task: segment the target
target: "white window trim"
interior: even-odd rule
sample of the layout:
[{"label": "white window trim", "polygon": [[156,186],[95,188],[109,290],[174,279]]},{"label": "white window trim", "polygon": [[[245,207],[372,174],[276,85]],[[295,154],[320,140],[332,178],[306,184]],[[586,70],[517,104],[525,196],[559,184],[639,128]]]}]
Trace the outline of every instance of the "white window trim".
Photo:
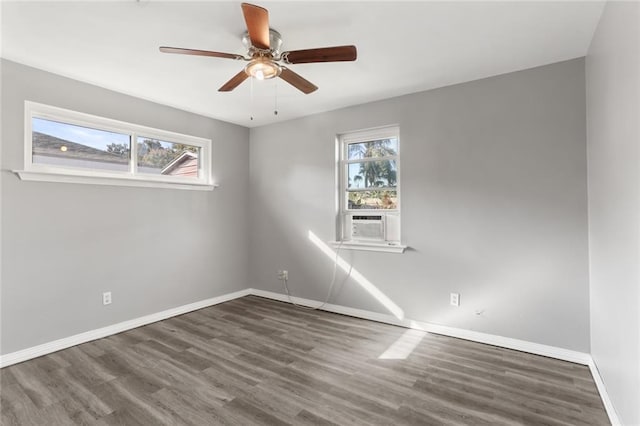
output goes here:
[{"label": "white window trim", "polygon": [[[346,164],[373,161],[378,161],[392,158],[396,160],[397,167],[399,171],[401,170],[400,161],[400,155],[401,147],[399,130],[399,126],[394,125],[377,128],[351,132],[338,135],[339,151],[340,158],[338,159],[340,167],[339,174],[339,180],[340,188],[346,188],[346,183],[347,175],[344,169]],[[396,156],[390,157],[379,157],[368,159],[346,160],[346,148],[348,144],[356,143],[388,138],[397,136],[398,140],[398,152]],[[401,210],[401,181],[399,172],[397,179],[396,189],[398,193],[397,205],[397,209],[369,209],[347,210],[345,204],[345,197],[340,195],[339,205],[340,213],[358,212],[362,212],[366,214],[389,212],[395,212],[399,213]],[[371,189],[363,188],[363,191]],[[386,188],[375,188],[384,190]],[[360,189],[355,190],[360,192]]]},{"label": "white window trim", "polygon": [[[364,215],[371,214],[388,216],[388,214],[400,217],[401,213],[401,168],[400,161],[401,151],[400,130],[398,125],[390,125],[386,126],[359,131],[345,132],[337,135],[336,142],[336,179],[337,185],[336,240],[329,243],[335,248],[351,250],[359,250],[398,253],[402,253],[408,248],[400,241],[371,241],[356,241],[348,239],[344,234],[344,221],[347,215]],[[396,161],[398,172],[396,189],[398,195],[396,209],[366,209],[348,210],[346,206],[346,198],[343,193],[348,178],[345,166],[350,163],[356,163],[368,161],[377,161],[392,158]],[[398,137],[398,151],[396,156],[370,159],[347,160],[347,146],[352,143],[356,143],[388,138]]]},{"label": "white window trim", "polygon": [[[139,125],[92,115],[25,100],[24,138],[24,170],[14,170],[21,180],[124,186],[166,188],[200,190],[212,190],[218,186],[213,183],[211,168],[211,140],[207,139]],[[32,118],[39,118],[129,135],[131,142],[130,152],[131,158],[128,171],[104,171],[93,169],[74,168],[33,163],[32,152]],[[137,174],[137,136],[139,136],[200,147],[199,177],[160,176],[141,174]]]}]

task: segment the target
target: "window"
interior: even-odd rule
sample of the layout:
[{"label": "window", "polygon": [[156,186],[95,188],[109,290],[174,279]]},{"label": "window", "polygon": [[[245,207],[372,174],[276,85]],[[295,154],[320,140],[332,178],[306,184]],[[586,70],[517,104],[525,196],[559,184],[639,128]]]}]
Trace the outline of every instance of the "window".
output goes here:
[{"label": "window", "polygon": [[339,198],[339,239],[345,247],[352,246],[358,248],[375,249],[381,246],[405,248],[400,243],[400,164],[399,151],[400,147],[399,128],[395,126],[343,134],[338,137],[339,160],[338,164]]},{"label": "window", "polygon": [[211,140],[136,125],[31,102],[25,102],[25,168],[17,172],[21,179],[47,181],[198,189],[212,189],[210,163]]}]

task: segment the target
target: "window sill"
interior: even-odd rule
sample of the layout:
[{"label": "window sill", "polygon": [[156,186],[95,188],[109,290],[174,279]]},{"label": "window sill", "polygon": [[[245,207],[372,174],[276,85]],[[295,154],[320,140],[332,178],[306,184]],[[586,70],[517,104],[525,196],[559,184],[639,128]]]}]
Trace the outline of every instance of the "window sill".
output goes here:
[{"label": "window sill", "polygon": [[407,248],[407,246],[394,243],[383,243],[367,242],[345,241],[342,242],[338,241],[332,241],[328,243],[336,248],[351,250],[374,251],[380,252],[399,253],[403,253]]},{"label": "window sill", "polygon": [[12,170],[22,181],[37,181],[46,182],[69,183],[121,186],[156,188],[178,189],[210,191],[219,186],[218,185],[192,182],[170,182],[142,179],[138,177],[113,177],[86,175],[80,175],[52,172],[21,170]]}]

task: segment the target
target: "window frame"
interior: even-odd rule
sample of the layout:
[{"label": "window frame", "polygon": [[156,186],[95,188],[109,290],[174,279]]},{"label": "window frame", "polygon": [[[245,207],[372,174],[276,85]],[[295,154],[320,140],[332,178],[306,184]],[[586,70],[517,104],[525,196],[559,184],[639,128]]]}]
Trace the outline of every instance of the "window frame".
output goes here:
[{"label": "window frame", "polygon": [[[382,210],[390,212],[400,212],[400,144],[399,129],[396,125],[377,129],[347,133],[339,136],[341,144],[341,156],[340,160],[342,177],[341,182],[341,186],[345,192],[355,192],[393,190],[397,192],[396,209],[348,209],[348,203],[343,193],[341,201],[341,211],[346,213],[359,211],[367,213],[378,212]],[[385,160],[394,160],[396,165],[396,187],[376,187],[352,189],[348,190],[348,168],[349,164],[384,161]],[[384,139],[395,138],[398,142],[397,153],[393,156],[373,157],[348,160],[348,145]]]},{"label": "window frame", "polygon": [[[217,185],[213,184],[211,168],[211,140],[107,118],[25,100],[24,129],[24,170],[13,171],[23,180],[111,185],[207,190],[211,190]],[[128,171],[109,171],[98,169],[33,163],[33,138],[32,119],[37,118],[104,131],[128,135],[130,140]],[[199,147],[198,177],[158,175],[138,173],[137,143],[138,136],[162,141]]]},{"label": "window frame", "polygon": [[[401,148],[400,127],[396,125],[388,125],[386,126],[356,131],[344,132],[337,135],[336,140],[336,146],[337,168],[336,172],[337,188],[337,239],[333,244],[342,248],[372,251],[381,251],[402,253],[406,247],[401,244],[400,220],[401,214]],[[392,209],[348,209],[348,192],[356,192],[348,190],[348,164],[378,161],[394,159],[396,166],[396,187],[379,187],[358,189],[355,191],[388,190],[396,190],[396,207]],[[387,218],[391,216],[397,217],[398,233],[397,239],[372,242],[352,241],[346,231],[346,223],[349,216],[357,216],[359,215],[380,215],[385,217],[385,224],[389,222]],[[371,158],[348,159],[348,147],[352,144],[392,138],[397,139],[397,155]]]}]

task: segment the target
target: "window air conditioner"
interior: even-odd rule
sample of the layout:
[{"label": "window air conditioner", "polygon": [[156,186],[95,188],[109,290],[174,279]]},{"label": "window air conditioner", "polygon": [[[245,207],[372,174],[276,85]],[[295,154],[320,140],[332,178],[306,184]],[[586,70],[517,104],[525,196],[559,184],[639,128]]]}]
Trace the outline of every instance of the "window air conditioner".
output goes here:
[{"label": "window air conditioner", "polygon": [[351,236],[351,240],[381,241],[385,241],[384,216],[380,215],[355,215],[352,217]]}]

